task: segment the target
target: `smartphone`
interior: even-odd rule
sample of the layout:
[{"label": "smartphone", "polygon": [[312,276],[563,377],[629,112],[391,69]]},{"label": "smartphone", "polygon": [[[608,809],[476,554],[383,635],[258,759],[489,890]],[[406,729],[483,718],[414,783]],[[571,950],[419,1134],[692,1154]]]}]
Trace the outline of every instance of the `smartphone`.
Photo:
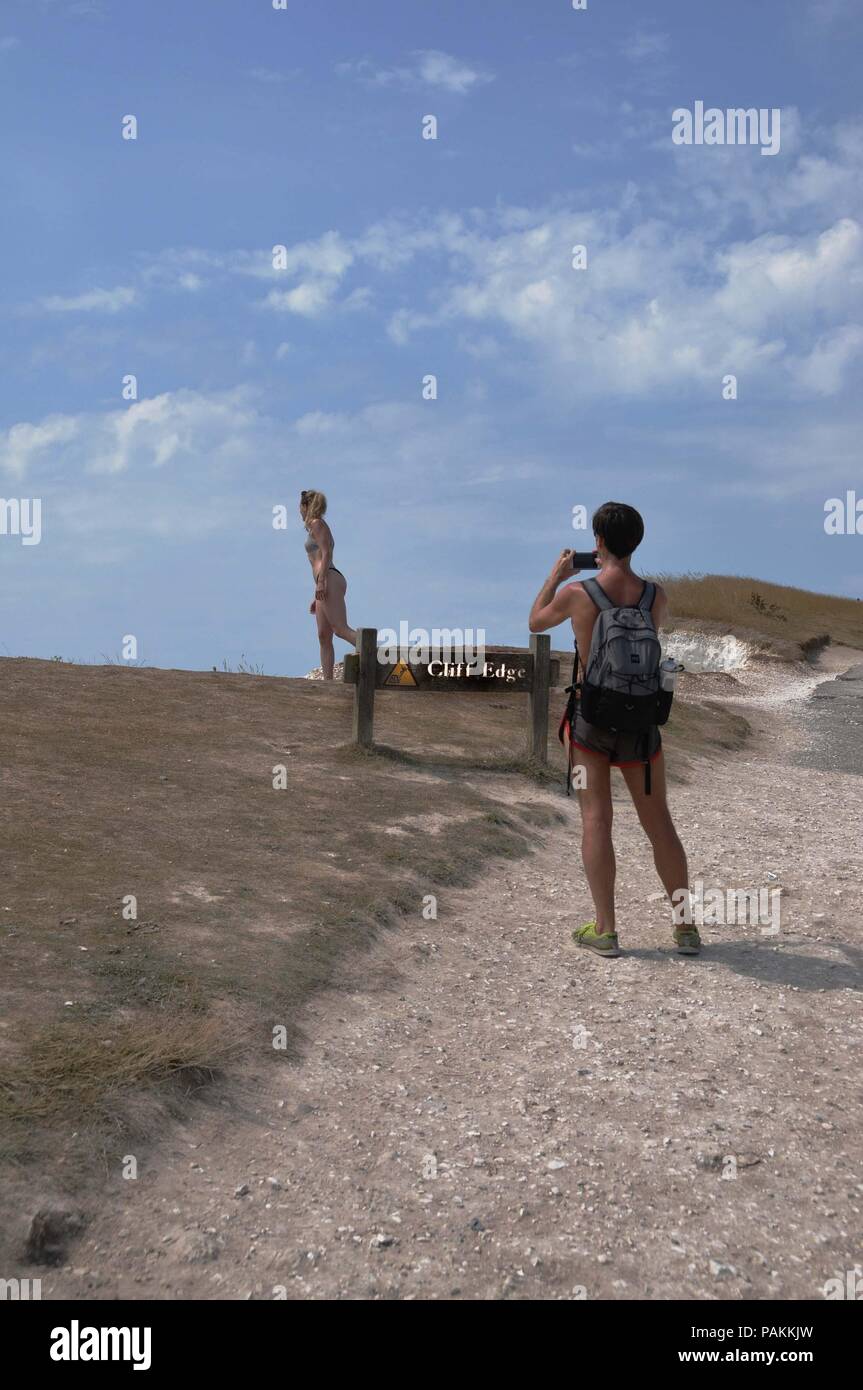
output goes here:
[{"label": "smartphone", "polygon": [[594,569],[598,568],[596,552],[582,552],[574,551],[573,558],[573,570]]}]

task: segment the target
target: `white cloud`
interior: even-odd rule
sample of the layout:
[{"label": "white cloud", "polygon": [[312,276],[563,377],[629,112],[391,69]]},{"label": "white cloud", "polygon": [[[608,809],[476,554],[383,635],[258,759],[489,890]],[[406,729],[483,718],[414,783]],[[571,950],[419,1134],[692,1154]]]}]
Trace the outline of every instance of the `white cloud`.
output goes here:
[{"label": "white cloud", "polygon": [[[755,230],[773,230],[789,222],[796,228],[849,216],[863,220],[863,123],[857,120],[839,122],[828,130],[813,129],[810,120],[805,125],[795,107],[782,107],[782,151],[772,161],[759,158],[758,151],[733,147],[672,146],[674,185],[663,184],[664,199],[683,205],[693,203],[717,240],[745,217]],[[669,144],[665,131],[654,147],[668,152]]]},{"label": "white cloud", "polygon": [[[49,417],[0,432],[0,465],[44,498],[51,515],[51,543],[79,564],[127,563],[141,542],[154,535],[187,543],[221,532],[269,534],[272,505],[291,501],[302,485],[330,487],[374,528],[380,526],[380,496],[387,495],[396,514],[410,521],[411,508],[447,495],[454,516],[446,534],[472,537],[476,519],[454,500],[468,489],[546,474],[548,463],[500,436],[495,413],[470,405],[456,417],[431,409],[419,400],[380,402],[354,412],[309,411],[295,420],[279,421],[261,412],[262,394],[246,388],[227,392],[209,393],[181,390],[138,402],[125,409]],[[495,535],[494,519],[485,518],[484,536]],[[401,483],[394,494],[391,486],[394,468]]]},{"label": "white cloud", "polygon": [[[221,273],[229,266],[230,253],[219,253],[200,248],[188,247],[184,248],[168,247],[156,254],[144,258],[140,275],[144,285],[170,289],[179,288],[196,291],[208,283],[207,277]],[[244,257],[249,260],[254,253],[245,252]]]},{"label": "white cloud", "polygon": [[253,426],[257,414],[246,391],[240,388],[230,392],[212,395],[183,390],[132,403],[127,409],[113,412],[93,422],[94,436],[87,471],[95,473],[117,473],[133,467],[161,467],[182,453],[195,458],[211,451],[216,458],[221,450],[231,450],[236,440]]},{"label": "white cloud", "polygon": [[297,433],[304,436],[322,434],[331,434],[345,431],[348,427],[348,417],[333,413],[314,411],[304,415],[295,422],[294,428]]},{"label": "white cloud", "polygon": [[[521,368],[573,392],[634,396],[688,386],[709,389],[727,372],[816,394],[841,391],[857,350],[847,329],[859,307],[863,285],[863,233],[858,219],[842,216],[812,231],[769,232],[723,243],[721,225],[706,240],[702,223],[696,230],[674,199],[652,217],[641,208],[639,190],[629,186],[619,193],[619,206],[578,213],[557,206],[548,211],[501,207],[463,217],[447,212],[431,220],[383,219],[351,240],[334,230],[286,248],[285,269],[274,271],[271,252],[169,251],[147,273],[177,282],[178,275],[239,275],[270,282],[262,307],[311,319],[336,310],[367,309],[373,302],[370,285],[347,288],[350,271],[375,271],[407,289],[407,301],[389,309],[387,332],[401,346],[415,335],[456,323],[467,340],[482,342],[486,357],[494,334],[507,333],[529,347]],[[820,191],[841,183],[857,148],[854,128],[833,131],[830,141],[838,159],[799,160],[786,171],[784,187],[813,180]],[[435,289],[426,300],[416,297],[416,276],[404,274],[420,258]],[[570,253],[576,243],[588,247],[588,269],[573,270]],[[681,184],[676,195],[686,204],[692,191]]]},{"label": "white cloud", "polygon": [[803,357],[793,370],[797,381],[807,391],[828,397],[838,394],[849,374],[849,368],[863,352],[863,328],[856,325],[846,325],[819,338],[808,356]]},{"label": "white cloud", "polygon": [[142,272],[143,283],[157,288],[180,289],[197,292],[232,275],[270,282],[274,286],[260,303],[266,308],[314,317],[336,307],[356,308],[361,306],[361,291],[354,291],[342,307],[337,301],[339,286],[355,261],[355,250],[338,232],[330,230],[313,239],[287,246],[278,269],[274,263],[274,248],[215,252],[200,248],[168,248],[146,259]]},{"label": "white cloud", "polygon": [[79,418],[61,415],[53,415],[36,424],[21,421],[0,434],[0,466],[15,478],[23,478],[33,464],[48,452],[79,437]]},{"label": "white cloud", "polygon": [[[663,390],[710,389],[729,371],[761,388],[824,395],[842,391],[857,354],[856,337],[850,330],[859,316],[863,287],[863,218],[838,211],[860,197],[861,126],[848,122],[820,134],[801,155],[799,121],[791,120],[787,163],[779,178],[766,172],[756,188],[755,172],[765,161],[742,161],[748,172],[725,186],[710,159],[688,166],[659,202],[650,185],[618,188],[616,204],[576,213],[558,201],[546,210],[499,206],[461,216],[446,211],[431,219],[386,217],[352,238],[332,229],[286,248],[283,269],[274,269],[272,250],[168,249],[144,263],[143,284],[197,290],[233,276],[267,283],[259,307],[308,319],[375,306],[385,294],[367,281],[373,271],[387,280],[387,330],[394,343],[405,346],[415,334],[457,326],[456,339],[481,344],[486,358],[496,340],[503,372],[514,359],[508,337],[521,345],[519,372],[575,394],[639,396]],[[587,246],[588,268],[573,270],[570,253],[577,243]],[[735,240],[728,241],[724,208],[736,199]],[[59,308],[95,306],[89,296],[48,302]],[[748,236],[740,232],[742,202],[754,227]],[[773,231],[758,226],[769,211]],[[701,215],[689,215],[694,200]]]},{"label": "white cloud", "polygon": [[[852,355],[847,335],[820,352],[819,362],[807,367],[813,324],[821,324],[820,332],[842,330],[861,297],[861,225],[844,218],[817,235],[763,236],[722,249],[707,249],[696,232],[655,218],[622,233],[615,215],[553,212],[514,226],[451,224],[424,229],[427,254],[430,233],[448,268],[431,304],[399,308],[390,316],[389,336],[402,345],[414,334],[456,321],[502,329],[530,346],[532,360],[553,372],[556,386],[565,379],[573,393],[637,395],[689,385],[711,387],[726,373],[792,380],[801,390],[839,390]],[[588,269],[573,270],[570,249],[578,243],[588,247]]]},{"label": "white cloud", "polygon": [[426,86],[440,88],[451,93],[462,94],[493,80],[492,74],[468,64],[440,50],[417,50],[411,56],[412,60],[409,65],[392,68],[378,68],[368,58],[337,64],[336,72],[353,75],[369,85],[380,86],[397,85],[408,89]]},{"label": "white cloud", "polygon": [[360,286],[349,293],[340,303],[340,308],[345,311],[350,312],[364,310],[371,306],[373,299],[373,292],[369,286]]},{"label": "white cloud", "polygon": [[265,307],[276,310],[289,312],[308,317],[316,317],[330,307],[338,282],[334,280],[318,280],[303,282],[289,290],[271,290],[263,302]]},{"label": "white cloud", "polygon": [[[262,413],[263,394],[246,389],[215,393],[177,391],[110,412],[48,417],[0,433],[0,463],[44,499],[51,516],[51,549],[75,565],[127,564],[156,536],[186,547],[215,536],[269,537],[272,505],[291,502],[301,486],[320,485],[342,509],[341,554],[361,572],[369,550],[351,537],[384,536],[406,564],[418,516],[424,532],[476,551],[476,504],[483,506],[482,543],[534,541],[557,551],[547,534],[549,497],[570,494],[572,458],[566,446],[534,448],[518,407],[510,414],[477,399],[468,382],[456,410],[441,411],[417,399],[380,402],[355,411],[310,410],[295,420],[280,421]],[[749,497],[786,500],[852,486],[858,457],[858,430],[840,415],[824,423],[801,411],[756,425],[745,419],[719,430],[715,420],[687,428],[653,429],[647,419],[610,429],[578,463],[578,486],[599,502],[613,477],[620,488],[679,488],[702,499]],[[437,592],[451,597],[452,566],[446,575],[418,586],[424,604],[433,608]],[[304,573],[299,534],[287,540],[298,578]],[[380,497],[388,499],[382,520]]]},{"label": "white cloud", "polygon": [[287,248],[285,272],[281,270],[274,272],[277,276],[286,273],[295,273],[307,270],[328,277],[341,278],[353,262],[353,252],[345,241],[337,232],[329,231],[318,238],[293,245]]},{"label": "white cloud", "polygon": [[442,87],[451,92],[463,93],[478,85],[492,81],[491,75],[478,69],[473,68],[443,52],[435,50],[426,50],[417,54],[417,64],[420,80],[428,85]]},{"label": "white cloud", "polygon": [[21,422],[0,434],[0,465],[20,478],[35,468],[60,462],[64,475],[115,474],[135,469],[162,468],[182,455],[212,461],[231,453],[238,440],[244,440],[259,419],[251,395],[244,387],[229,392],[209,394],[182,390],[138,401],[115,411],[50,416],[38,423]]},{"label": "white cloud", "polygon": [[818,235],[802,237],[764,235],[746,243],[739,243],[717,255],[717,263],[724,275],[725,283],[715,297],[716,305],[739,323],[761,326],[781,315],[783,319],[809,317],[814,313],[839,312],[855,297],[863,284],[863,271],[860,258],[863,231],[857,222],[847,217]]},{"label": "white cloud", "polygon": [[277,283],[284,278],[312,272],[297,284],[285,289],[272,289],[263,301],[264,307],[298,314],[307,317],[316,317],[332,307],[341,282],[354,261],[354,253],[343,239],[335,232],[329,231],[319,238],[286,248],[283,267],[269,272]]},{"label": "white cloud", "polygon": [[51,312],[101,312],[113,314],[136,303],[138,294],[134,288],[120,286],[113,289],[95,289],[73,297],[51,296],[40,299],[40,307]]}]

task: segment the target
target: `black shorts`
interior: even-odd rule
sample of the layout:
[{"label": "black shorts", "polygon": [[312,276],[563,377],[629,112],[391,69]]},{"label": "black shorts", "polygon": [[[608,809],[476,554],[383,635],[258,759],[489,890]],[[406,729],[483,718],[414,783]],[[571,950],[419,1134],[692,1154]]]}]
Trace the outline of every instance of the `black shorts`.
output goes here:
[{"label": "black shorts", "polygon": [[624,767],[641,765],[646,760],[653,762],[661,751],[661,735],[658,727],[653,726],[643,734],[603,728],[590,724],[577,712],[575,720],[572,741],[573,749],[581,749],[606,756],[612,766]]}]

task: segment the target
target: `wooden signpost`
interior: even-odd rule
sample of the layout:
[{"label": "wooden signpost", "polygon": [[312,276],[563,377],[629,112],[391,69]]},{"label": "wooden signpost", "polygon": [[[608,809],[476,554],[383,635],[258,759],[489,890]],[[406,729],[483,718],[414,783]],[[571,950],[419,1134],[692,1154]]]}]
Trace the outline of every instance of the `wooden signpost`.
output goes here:
[{"label": "wooden signpost", "polygon": [[487,650],[482,661],[469,663],[464,659],[449,659],[446,653],[438,653],[425,662],[379,660],[376,629],[360,628],[357,632],[357,652],[345,657],[343,682],[355,685],[353,741],[361,747],[372,747],[375,692],[379,689],[419,692],[454,693],[481,692],[487,693],[528,692],[528,753],[531,758],[541,762],[547,761],[548,711],[550,686],[558,681],[559,661],[551,659],[549,635],[532,635],[529,652]]}]

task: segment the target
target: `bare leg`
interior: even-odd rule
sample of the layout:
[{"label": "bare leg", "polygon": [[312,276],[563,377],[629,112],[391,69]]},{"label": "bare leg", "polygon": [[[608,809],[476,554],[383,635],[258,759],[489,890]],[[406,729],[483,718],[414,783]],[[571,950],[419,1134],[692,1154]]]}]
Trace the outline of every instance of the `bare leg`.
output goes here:
[{"label": "bare leg", "polygon": [[686,855],[675,828],[667,803],[664,753],[660,751],[651,768],[652,789],[649,795],[644,792],[644,766],[621,768],[641,824],[651,842],[656,870],[672,903],[674,893],[687,890],[689,881]]},{"label": "bare leg", "polygon": [[323,673],[325,680],[333,680],[333,674],[335,657],[333,643],[333,630],[324,612],[320,599],[316,604],[315,616],[316,617]]},{"label": "bare leg", "polygon": [[356,645],[356,632],[348,625],[346,611],[345,595],[347,586],[344,577],[331,570],[327,577],[327,597],[323,600],[318,600],[318,608],[323,610],[333,633],[354,646]]},{"label": "bare leg", "polygon": [[585,787],[578,792],[582,819],[582,857],[589,886],[596,910],[596,930],[598,934],[615,931],[614,889],[616,865],[611,833],[613,815],[610,780],[610,766],[606,757],[579,749],[573,749],[575,762],[585,767]]}]

